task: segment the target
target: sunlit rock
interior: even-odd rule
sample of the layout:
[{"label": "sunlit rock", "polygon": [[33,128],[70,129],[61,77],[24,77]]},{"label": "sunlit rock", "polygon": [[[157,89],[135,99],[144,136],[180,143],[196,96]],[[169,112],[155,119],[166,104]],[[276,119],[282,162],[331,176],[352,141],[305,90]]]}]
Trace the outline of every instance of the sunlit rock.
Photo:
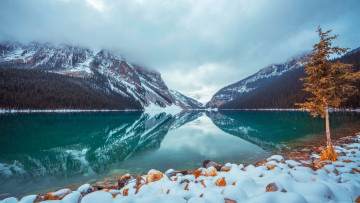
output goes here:
[{"label": "sunlit rock", "polygon": [[232,165],[230,163],[226,163],[228,164],[224,164],[226,165],[222,167],[220,171],[227,172],[231,170]]},{"label": "sunlit rock", "polygon": [[51,192],[46,194],[43,200],[45,201],[48,200],[60,200],[66,196],[67,195],[71,193],[71,190],[67,188],[63,189],[62,189],[55,192]]},{"label": "sunlit rock", "polygon": [[148,172],[148,173],[146,177],[146,182],[151,183],[149,182],[154,182],[159,180],[163,177],[163,173],[162,173],[159,171],[152,169]]},{"label": "sunlit rock", "polygon": [[226,186],[226,182],[224,177],[222,178],[220,178],[216,180],[215,184],[220,187],[225,187]]},{"label": "sunlit rock", "polygon": [[271,183],[267,185],[266,188],[266,192],[276,192],[274,191],[286,192],[286,191],[283,186],[279,183]]}]

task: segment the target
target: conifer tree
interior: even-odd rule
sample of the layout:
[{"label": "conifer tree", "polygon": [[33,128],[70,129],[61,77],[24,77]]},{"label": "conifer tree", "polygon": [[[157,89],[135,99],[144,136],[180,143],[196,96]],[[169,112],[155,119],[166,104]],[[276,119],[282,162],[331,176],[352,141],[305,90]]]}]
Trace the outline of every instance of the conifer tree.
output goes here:
[{"label": "conifer tree", "polygon": [[305,81],[303,85],[305,87],[304,90],[312,93],[315,97],[308,98],[307,102],[298,104],[302,109],[308,111],[312,116],[316,117],[320,115],[323,119],[325,116],[326,126],[327,147],[333,151],[331,142],[329,120],[329,114],[328,112],[330,107],[338,107],[343,102],[358,91],[353,83],[356,80],[360,79],[360,71],[355,73],[351,71],[352,64],[344,64],[338,61],[334,63],[330,62],[330,57],[334,55],[340,55],[347,52],[348,48],[341,48],[332,45],[332,40],[336,39],[339,35],[330,35],[331,30],[323,32],[320,26],[317,31],[320,39],[320,42],[314,45],[312,54],[309,54],[306,59],[302,62],[305,67],[305,72],[309,76],[300,80]]}]

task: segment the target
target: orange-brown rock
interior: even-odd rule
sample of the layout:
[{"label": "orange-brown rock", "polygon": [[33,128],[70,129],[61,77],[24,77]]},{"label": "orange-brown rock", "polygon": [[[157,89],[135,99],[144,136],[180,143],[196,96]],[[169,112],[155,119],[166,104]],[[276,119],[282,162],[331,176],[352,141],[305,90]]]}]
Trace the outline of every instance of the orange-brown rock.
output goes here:
[{"label": "orange-brown rock", "polygon": [[315,171],[319,169],[318,168],[311,164],[302,163],[302,165],[301,166],[310,168]]},{"label": "orange-brown rock", "polygon": [[162,173],[159,171],[152,169],[148,172],[148,173],[146,177],[146,182],[151,183],[149,182],[154,182],[159,180],[163,177],[163,173]]},{"label": "orange-brown rock", "polygon": [[170,190],[169,190],[165,193],[168,194],[170,193]]},{"label": "orange-brown rock", "polygon": [[211,177],[209,176],[213,177],[217,176],[217,173],[215,169],[210,169],[212,170],[207,169],[203,171],[203,174],[207,177]]},{"label": "orange-brown rock", "polygon": [[188,186],[189,188],[189,183],[187,183],[185,187],[185,190],[189,191]]},{"label": "orange-brown rock", "polygon": [[281,187],[283,186],[279,186],[275,183],[271,183],[269,184],[268,184],[266,188],[266,192],[274,192],[280,190],[282,191],[280,192],[285,192],[287,191],[283,188]]},{"label": "orange-brown rock", "polygon": [[278,190],[278,188],[275,183],[272,183],[268,184],[266,188],[266,192],[273,192]]},{"label": "orange-brown rock", "polygon": [[354,162],[351,160],[343,160],[343,162],[348,163]]},{"label": "orange-brown rock", "polygon": [[255,167],[261,166],[265,166],[266,162],[262,160],[259,161],[254,164]]},{"label": "orange-brown rock", "polygon": [[360,203],[360,195],[355,201],[356,203]]},{"label": "orange-brown rock", "polygon": [[196,170],[193,174],[194,175],[196,179],[203,174],[201,172],[200,170]]},{"label": "orange-brown rock", "polygon": [[267,170],[272,170],[277,166],[275,165],[270,165],[266,164],[266,167],[269,169]]},{"label": "orange-brown rock", "polygon": [[113,194],[112,195],[113,199],[114,198],[119,194],[117,193]]},{"label": "orange-brown rock", "polygon": [[58,191],[54,192],[47,193],[43,199],[44,201],[49,200],[60,200],[66,196],[67,195],[71,193],[71,190],[67,188],[63,189],[62,189]]},{"label": "orange-brown rock", "polygon": [[119,189],[123,188],[131,179],[131,177],[130,173],[127,173],[121,177],[118,181],[118,185]]},{"label": "orange-brown rock", "polygon": [[224,177],[222,178],[220,178],[216,180],[215,184],[220,187],[225,187],[226,186],[226,182]]},{"label": "orange-brown rock", "polygon": [[355,172],[360,173],[360,170],[355,168],[352,169],[353,174]]},{"label": "orange-brown rock", "polygon": [[123,192],[123,196],[128,196],[128,193],[129,189],[124,189]]},{"label": "orange-brown rock", "polygon": [[236,203],[236,201],[229,199],[225,198],[224,201],[225,199],[225,203]]},{"label": "orange-brown rock", "polygon": [[201,183],[204,187],[205,189],[206,187],[206,185],[205,185],[203,180],[200,181]]},{"label": "orange-brown rock", "polygon": [[147,185],[149,183],[142,183],[144,184],[140,184],[136,189],[135,194],[137,194],[140,189],[143,185]]},{"label": "orange-brown rock", "polygon": [[220,171],[225,172],[227,172],[231,170],[231,167],[224,165],[226,166],[223,166],[220,170]]}]

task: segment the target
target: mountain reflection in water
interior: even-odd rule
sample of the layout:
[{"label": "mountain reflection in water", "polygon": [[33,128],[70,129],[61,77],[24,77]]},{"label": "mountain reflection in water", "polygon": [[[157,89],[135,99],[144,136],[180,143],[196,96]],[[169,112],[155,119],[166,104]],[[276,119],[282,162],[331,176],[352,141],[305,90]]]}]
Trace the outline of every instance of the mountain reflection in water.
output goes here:
[{"label": "mountain reflection in water", "polygon": [[[219,163],[234,162],[246,164],[266,157],[273,152],[288,146],[300,139],[314,138],[323,133],[324,124],[322,119],[314,119],[305,113],[297,112],[268,112],[236,111],[210,112],[198,111],[184,111],[178,114],[129,112],[83,113],[47,113],[25,114],[8,114],[0,115],[0,180],[0,194],[9,192],[15,195],[21,195],[34,192],[53,187],[63,187],[70,184],[87,182],[104,178],[110,176],[118,176],[128,172],[135,174],[145,174],[151,167],[163,171],[170,168],[177,170],[195,169],[201,166],[201,162],[206,159],[211,159]],[[342,130],[359,124],[359,114],[331,114],[331,125],[334,132]]]}]

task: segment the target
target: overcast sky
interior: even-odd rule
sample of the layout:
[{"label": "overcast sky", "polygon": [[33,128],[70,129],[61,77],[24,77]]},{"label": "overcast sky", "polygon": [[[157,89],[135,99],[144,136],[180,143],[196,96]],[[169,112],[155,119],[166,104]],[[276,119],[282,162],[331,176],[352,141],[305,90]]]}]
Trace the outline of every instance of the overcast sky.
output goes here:
[{"label": "overcast sky", "polygon": [[256,72],[263,67],[269,64],[282,62],[292,56],[310,49],[317,40],[316,30],[319,24],[325,29],[334,29],[334,33],[340,34],[339,39],[334,43],[346,47],[355,48],[360,46],[360,0],[337,1],[339,0],[304,0],[300,1],[280,0],[232,0],[130,0],[126,1],[108,0],[0,0],[0,40],[14,40],[25,42],[36,40],[45,42],[66,43],[85,46],[98,50],[102,48],[117,49],[130,61],[158,70],[169,87],[204,102],[208,101],[215,92],[225,86],[238,81]]}]

